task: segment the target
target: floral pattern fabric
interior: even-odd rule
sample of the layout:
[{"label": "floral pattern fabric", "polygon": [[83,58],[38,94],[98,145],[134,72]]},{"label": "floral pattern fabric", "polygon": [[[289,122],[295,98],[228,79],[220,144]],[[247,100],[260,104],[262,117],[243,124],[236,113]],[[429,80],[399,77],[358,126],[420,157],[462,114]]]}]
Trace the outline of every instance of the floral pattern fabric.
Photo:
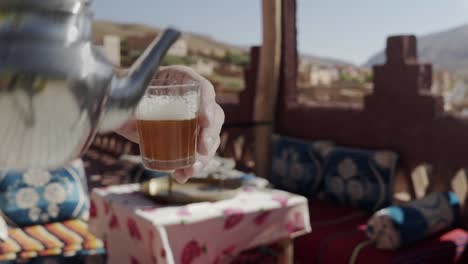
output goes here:
[{"label": "floral pattern fabric", "polygon": [[276,188],[303,195],[311,198],[316,192],[322,182],[322,173],[324,157],[331,148],[333,144],[326,141],[308,142],[293,138],[276,135],[273,137],[272,158],[272,171],[271,182]]},{"label": "floral pattern fabric", "polygon": [[90,230],[99,237],[104,239],[108,250],[108,263],[162,263],[207,264],[228,263],[234,259],[236,255],[245,250],[261,245],[266,245],[281,239],[288,237],[292,238],[310,231],[310,227],[307,201],[305,197],[277,190],[263,189],[248,186],[234,198],[214,203],[196,203],[178,206],[164,206],[155,203],[140,193],[138,184],[129,184],[98,189],[94,189],[91,195]]},{"label": "floral pattern fabric", "polygon": [[331,150],[327,155],[323,172],[324,183],[323,188],[323,193],[326,199],[346,205],[350,205],[354,207],[374,211],[388,205],[391,201],[392,197],[392,189],[394,177],[397,165],[397,155],[389,151],[370,151],[338,147]]},{"label": "floral pattern fabric", "polygon": [[3,216],[10,225],[17,226],[25,226],[37,224],[43,224],[56,221],[62,221],[74,218],[78,218],[86,216],[88,209],[88,199],[83,164],[81,160],[77,160],[68,166],[51,171],[41,170],[29,170],[24,172],[14,171],[0,171],[0,208]]}]

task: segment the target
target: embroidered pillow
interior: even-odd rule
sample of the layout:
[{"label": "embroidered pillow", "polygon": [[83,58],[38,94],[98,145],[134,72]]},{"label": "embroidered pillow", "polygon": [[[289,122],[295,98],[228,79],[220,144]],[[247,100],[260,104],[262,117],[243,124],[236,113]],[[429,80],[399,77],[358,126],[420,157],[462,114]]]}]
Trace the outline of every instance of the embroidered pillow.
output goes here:
[{"label": "embroidered pillow", "polygon": [[332,148],[332,143],[324,141],[308,142],[288,137],[275,135],[273,138],[272,153],[272,175],[270,179],[272,185],[277,188],[309,197],[313,196],[322,182],[322,176],[323,158],[328,150]]},{"label": "embroidered pillow", "polygon": [[348,205],[358,208],[374,211],[390,204],[392,197],[392,189],[394,176],[397,164],[397,155],[389,151],[370,151],[346,148],[334,148],[327,155],[323,172],[324,181],[323,192],[325,198],[341,204]]},{"label": "embroidered pillow", "polygon": [[81,160],[77,160],[69,165],[52,171],[38,170],[29,170],[24,172],[14,171],[4,171],[0,172],[0,208],[6,221],[11,225],[24,226],[60,221],[77,218],[86,217],[88,212],[88,195],[83,164]]},{"label": "embroidered pillow", "polygon": [[459,218],[460,210],[460,203],[458,198],[455,193],[451,192],[439,193],[441,192],[435,192],[419,200],[412,201],[404,205],[392,206],[380,210],[368,221],[367,228],[367,234],[370,240],[374,242],[377,248],[384,249],[395,249],[422,239],[430,235],[454,226]]}]

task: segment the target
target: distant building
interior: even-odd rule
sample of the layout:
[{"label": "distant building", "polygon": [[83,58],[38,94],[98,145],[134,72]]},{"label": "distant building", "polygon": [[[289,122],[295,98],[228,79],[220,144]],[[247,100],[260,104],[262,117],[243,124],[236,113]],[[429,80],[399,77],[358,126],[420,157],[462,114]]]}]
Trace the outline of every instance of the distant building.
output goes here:
[{"label": "distant building", "polygon": [[333,83],[337,81],[339,77],[339,73],[337,69],[333,67],[312,67],[311,73],[310,74],[311,78],[310,83],[315,86],[321,85],[325,86],[329,86]]},{"label": "distant building", "polygon": [[303,64],[299,66],[299,82],[306,85],[311,86],[330,86],[339,79],[339,72],[335,67],[331,66],[321,66],[309,64]]},{"label": "distant building", "polygon": [[118,66],[122,65],[121,64],[121,42],[120,37],[112,35],[105,35],[102,40],[102,42],[98,47],[102,49],[112,63]]},{"label": "distant building", "polygon": [[467,109],[468,109],[468,88],[467,83],[464,79],[460,79],[456,81],[455,81],[453,89],[449,91],[447,91],[445,96],[446,109],[457,111],[461,111]]},{"label": "distant building", "polygon": [[210,56],[210,57],[223,58],[225,55],[226,57],[227,52],[225,49],[213,48],[202,48],[193,52],[195,53],[193,54],[197,55]]},{"label": "distant building", "polygon": [[[149,45],[156,37],[156,35],[145,35],[147,36],[139,37],[128,37],[126,40],[127,49],[131,51],[136,51],[141,52],[145,50]],[[182,38],[181,38],[174,43],[168,51],[169,56],[170,55],[184,57],[188,55],[189,51],[188,46],[186,39]]]},{"label": "distant building", "polygon": [[188,55],[188,46],[187,42],[184,38],[180,38],[182,39],[177,40],[171,47],[168,52],[169,55],[184,57]]},{"label": "distant building", "polygon": [[235,77],[239,77],[243,76],[243,67],[240,66],[235,64],[229,63],[221,63],[215,70],[218,75],[224,76]]},{"label": "distant building", "polygon": [[434,71],[433,74],[433,81],[431,89],[431,92],[438,95],[447,96],[449,92],[453,89],[456,82],[455,77],[449,72],[444,70],[440,70],[438,71]]},{"label": "distant building", "polygon": [[145,50],[148,46],[154,39],[157,36],[155,35],[148,35],[141,37],[135,36],[127,37],[125,40],[126,44],[126,48],[131,51],[138,50],[136,51],[141,51]]},{"label": "distant building", "polygon": [[339,74],[342,76],[346,76],[351,79],[356,80],[362,79],[363,73],[359,68],[352,66],[343,66],[339,68]]},{"label": "distant building", "polygon": [[191,67],[197,72],[202,75],[207,76],[209,76],[213,74],[216,66],[216,63],[212,61],[202,60],[204,59],[198,59],[195,64],[189,66]]}]

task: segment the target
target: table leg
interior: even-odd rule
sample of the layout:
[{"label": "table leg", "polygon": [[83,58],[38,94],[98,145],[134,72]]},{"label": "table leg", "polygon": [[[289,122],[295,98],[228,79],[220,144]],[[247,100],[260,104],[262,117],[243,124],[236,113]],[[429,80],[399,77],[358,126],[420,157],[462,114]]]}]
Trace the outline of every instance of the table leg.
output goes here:
[{"label": "table leg", "polygon": [[293,240],[289,238],[279,241],[279,244],[281,248],[281,256],[280,254],[279,259],[278,263],[281,264],[293,264],[294,262],[294,247]]}]

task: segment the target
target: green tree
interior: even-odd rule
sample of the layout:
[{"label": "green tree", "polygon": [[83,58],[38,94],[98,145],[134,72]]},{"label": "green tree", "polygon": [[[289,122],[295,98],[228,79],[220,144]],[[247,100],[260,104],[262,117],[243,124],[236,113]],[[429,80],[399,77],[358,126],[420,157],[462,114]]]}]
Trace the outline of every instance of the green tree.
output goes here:
[{"label": "green tree", "polygon": [[365,75],[364,80],[365,83],[369,83],[373,82],[373,74],[371,73],[369,73]]},{"label": "green tree", "polygon": [[232,53],[232,52],[228,50],[222,60],[225,63],[235,64],[241,66],[246,66],[249,62],[249,58],[247,54],[237,53]]},{"label": "green tree", "polygon": [[179,56],[167,55],[163,60],[162,64],[163,66],[172,65],[191,65],[195,64],[196,60],[196,57],[192,56],[188,56],[184,57]]}]

